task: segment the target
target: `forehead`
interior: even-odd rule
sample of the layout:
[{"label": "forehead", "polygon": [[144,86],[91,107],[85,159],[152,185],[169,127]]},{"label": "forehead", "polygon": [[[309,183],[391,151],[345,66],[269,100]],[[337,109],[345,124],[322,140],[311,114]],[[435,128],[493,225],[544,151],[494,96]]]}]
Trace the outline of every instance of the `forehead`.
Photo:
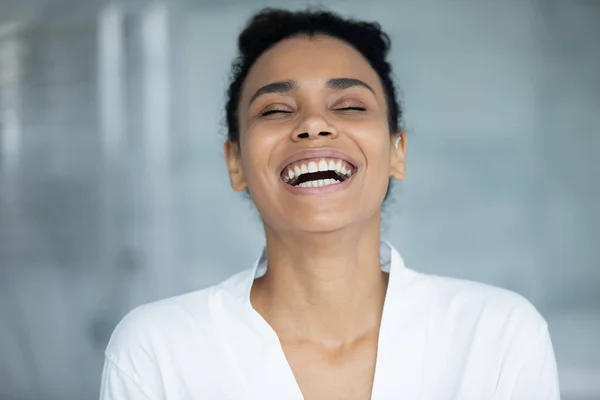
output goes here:
[{"label": "forehead", "polygon": [[285,39],[280,42],[260,56],[248,74],[243,90],[242,101],[248,101],[249,94],[262,86],[276,81],[293,80],[297,81],[300,86],[319,83],[322,87],[327,80],[334,78],[354,78],[362,80],[372,86],[377,92],[381,93],[380,83],[377,74],[363,56],[355,49],[344,41],[327,36],[320,35],[312,37],[302,36]]}]

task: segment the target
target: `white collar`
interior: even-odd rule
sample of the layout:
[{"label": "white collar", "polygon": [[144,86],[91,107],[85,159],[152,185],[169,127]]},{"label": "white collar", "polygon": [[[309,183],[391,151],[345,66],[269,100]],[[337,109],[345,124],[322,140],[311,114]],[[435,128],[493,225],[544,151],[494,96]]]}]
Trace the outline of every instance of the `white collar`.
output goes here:
[{"label": "white collar", "polygon": [[[407,274],[408,271],[413,272],[405,267],[404,260],[398,251],[386,240],[381,240],[380,245],[380,260],[381,270],[390,274],[389,287],[395,286],[403,281],[410,278],[411,274]],[[261,255],[255,262],[252,268],[244,273],[240,288],[242,293],[238,292],[242,297],[247,306],[251,307],[250,302],[250,293],[254,280],[264,275],[267,269],[267,255],[265,246],[262,251]]]}]

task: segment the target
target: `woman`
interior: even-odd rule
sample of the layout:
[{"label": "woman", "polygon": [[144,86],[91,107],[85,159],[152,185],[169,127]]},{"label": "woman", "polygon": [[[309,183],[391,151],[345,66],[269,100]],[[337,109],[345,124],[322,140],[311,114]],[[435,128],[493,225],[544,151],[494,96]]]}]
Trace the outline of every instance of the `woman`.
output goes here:
[{"label": "woman", "polygon": [[129,314],[116,329],[107,350],[100,399],[271,399],[275,400],[316,399],[559,399],[556,366],[546,323],[529,302],[514,293],[476,283],[425,275],[406,268],[399,254],[388,243],[380,241],[380,213],[391,179],[404,179],[406,138],[400,128],[400,111],[388,61],[389,39],[376,24],[347,20],[330,13],[265,10],[254,17],[239,38],[240,57],[236,60],[226,108],[228,131],[225,153],[231,185],[236,191],[248,191],[262,218],[266,241],[265,252],[253,267],[213,287],[140,307]]}]

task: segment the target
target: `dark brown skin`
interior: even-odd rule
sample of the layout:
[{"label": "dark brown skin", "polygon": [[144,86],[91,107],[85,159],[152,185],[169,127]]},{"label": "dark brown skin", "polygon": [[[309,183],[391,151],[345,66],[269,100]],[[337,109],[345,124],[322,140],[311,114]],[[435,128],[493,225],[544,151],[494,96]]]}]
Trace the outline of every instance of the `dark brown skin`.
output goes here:
[{"label": "dark brown skin", "polygon": [[[371,396],[380,324],[388,277],[379,266],[380,215],[389,177],[403,180],[405,173],[405,136],[400,132],[390,135],[383,88],[376,73],[360,53],[344,42],[330,37],[318,36],[314,38],[297,37],[284,40],[261,56],[251,70],[244,85],[239,106],[240,144],[225,143],[225,152],[231,184],[237,192],[248,188],[264,223],[269,267],[266,275],[256,280],[251,291],[251,303],[278,335],[284,352],[305,399],[310,400],[326,399],[365,400]],[[342,151],[354,160],[358,169],[347,189],[325,194],[300,195],[290,192],[278,175],[284,160],[296,153],[311,148],[328,148]],[[265,85],[281,81],[295,81],[295,87],[283,93],[268,93],[256,97],[255,93]],[[343,89],[328,88],[326,83],[333,78],[354,78],[366,83],[374,92],[361,85]],[[341,109],[347,107],[366,107],[365,111]],[[271,110],[285,111],[264,116],[260,113]],[[402,139],[397,150],[393,144],[399,135]],[[329,132],[326,137],[318,133]]]}]

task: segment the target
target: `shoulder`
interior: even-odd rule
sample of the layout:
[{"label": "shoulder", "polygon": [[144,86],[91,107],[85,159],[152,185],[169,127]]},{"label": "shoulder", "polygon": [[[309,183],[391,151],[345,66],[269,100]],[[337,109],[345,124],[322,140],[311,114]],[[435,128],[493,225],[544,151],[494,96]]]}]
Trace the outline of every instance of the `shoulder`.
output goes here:
[{"label": "shoulder", "polygon": [[105,351],[106,358],[122,368],[129,369],[128,365],[141,363],[148,364],[157,363],[162,347],[179,331],[187,326],[198,328],[198,319],[205,319],[209,312],[209,300],[212,287],[202,290],[145,304],[137,307],[125,315],[115,328]]},{"label": "shoulder", "polygon": [[248,271],[243,271],[218,284],[207,288],[141,305],[129,312],[118,324],[114,330],[105,351],[106,357],[117,365],[126,369],[128,364],[140,362],[145,363],[158,363],[162,354],[169,354],[178,343],[184,344],[192,338],[197,339],[198,343],[210,341],[212,337],[218,334],[215,330],[215,319],[228,312],[235,313],[235,307],[240,304],[238,298],[243,288],[243,283]]},{"label": "shoulder", "polygon": [[414,291],[414,304],[422,316],[418,321],[422,322],[423,336],[427,338],[430,360],[434,364],[439,362],[450,370],[462,371],[475,382],[487,382],[501,398],[558,399],[558,384],[555,359],[546,321],[533,304],[523,296],[510,290],[471,281],[421,274],[412,271],[407,291]]},{"label": "shoulder", "polygon": [[500,330],[506,335],[520,334],[532,337],[547,329],[547,323],[535,306],[521,294],[505,289],[487,284],[466,280],[416,273],[411,285],[419,287],[427,294],[429,311],[442,322],[452,324],[460,322],[463,326],[467,324],[478,330],[493,332]]}]

